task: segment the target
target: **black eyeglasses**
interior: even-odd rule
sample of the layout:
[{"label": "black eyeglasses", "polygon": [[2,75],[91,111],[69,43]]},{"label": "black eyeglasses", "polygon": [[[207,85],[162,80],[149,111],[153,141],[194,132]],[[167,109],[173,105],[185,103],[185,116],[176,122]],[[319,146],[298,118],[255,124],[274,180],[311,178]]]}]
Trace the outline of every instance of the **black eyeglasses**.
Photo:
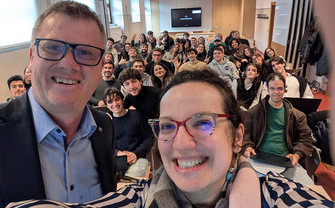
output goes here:
[{"label": "black eyeglasses", "polygon": [[211,136],[215,128],[216,123],[216,119],[224,117],[228,118],[236,116],[227,114],[203,113],[198,113],[187,119],[179,122],[177,121],[163,118],[155,120],[153,124],[153,132],[157,138],[163,141],[169,141],[174,139],[180,126],[184,126],[189,135],[196,138],[201,139]]},{"label": "black eyeglasses", "polygon": [[58,61],[62,59],[65,55],[67,51],[71,46],[72,50],[72,53],[76,62],[79,64],[87,66],[94,66],[98,65],[105,51],[105,50],[100,48],[88,45],[76,44],[70,44],[62,41],[50,39],[42,39],[38,38],[33,42],[37,47],[37,53],[39,57],[45,60],[52,61]]}]

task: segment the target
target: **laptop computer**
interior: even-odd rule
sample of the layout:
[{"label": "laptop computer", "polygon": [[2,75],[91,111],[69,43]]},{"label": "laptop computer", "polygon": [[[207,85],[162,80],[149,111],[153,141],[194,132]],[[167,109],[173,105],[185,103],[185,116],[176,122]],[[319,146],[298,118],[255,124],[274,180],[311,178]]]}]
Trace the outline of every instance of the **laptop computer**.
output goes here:
[{"label": "laptop computer", "polygon": [[289,101],[293,106],[295,108],[305,113],[306,115],[313,112],[316,112],[322,100],[323,99],[319,99],[301,98],[297,98],[285,97],[285,99]]},{"label": "laptop computer", "polygon": [[265,152],[260,151],[256,151],[257,155],[250,154],[250,158],[256,160],[258,160],[264,162],[281,166],[288,167],[292,168],[293,167],[292,163],[290,159],[285,157],[286,156],[280,156],[273,154]]}]

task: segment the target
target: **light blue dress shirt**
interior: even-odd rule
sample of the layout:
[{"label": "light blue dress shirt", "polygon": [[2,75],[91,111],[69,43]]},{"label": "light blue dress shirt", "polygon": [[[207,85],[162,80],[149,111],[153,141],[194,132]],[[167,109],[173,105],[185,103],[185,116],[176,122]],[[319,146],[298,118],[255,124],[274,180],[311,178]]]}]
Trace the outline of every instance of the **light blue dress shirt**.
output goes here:
[{"label": "light blue dress shirt", "polygon": [[81,203],[93,200],[102,196],[102,191],[96,163],[94,155],[89,137],[93,134],[97,127],[93,117],[88,107],[85,107],[79,129],[69,145],[67,145],[66,135],[61,128],[57,125],[43,108],[38,104],[33,95],[32,90],[29,90],[28,94],[33,114],[34,125],[38,144],[38,148],[44,185],[47,199],[50,199],[64,202]]}]

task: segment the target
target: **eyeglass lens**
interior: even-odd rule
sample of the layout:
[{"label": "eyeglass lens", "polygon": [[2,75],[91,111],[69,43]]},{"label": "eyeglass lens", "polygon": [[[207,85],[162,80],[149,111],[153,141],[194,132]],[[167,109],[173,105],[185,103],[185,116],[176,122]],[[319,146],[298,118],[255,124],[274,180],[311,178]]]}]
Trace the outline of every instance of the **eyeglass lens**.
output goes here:
[{"label": "eyeglass lens", "polygon": [[65,55],[69,47],[73,48],[72,52],[77,63],[84,65],[94,66],[98,64],[100,61],[103,52],[99,49],[92,46],[82,45],[72,45],[62,42],[55,40],[54,40],[37,39],[37,42],[38,54],[40,58],[52,61],[57,61],[62,59]]},{"label": "eyeglass lens", "polygon": [[[192,117],[185,122],[184,126],[186,126],[187,130],[191,136],[198,138],[203,138],[207,137],[211,135],[214,129],[215,125],[215,120],[212,115],[206,115],[200,114],[202,115],[197,115]],[[169,140],[173,139],[176,135],[180,125],[184,122],[178,122],[167,119],[160,119],[154,123],[154,132],[156,136],[157,137],[162,140]]]}]

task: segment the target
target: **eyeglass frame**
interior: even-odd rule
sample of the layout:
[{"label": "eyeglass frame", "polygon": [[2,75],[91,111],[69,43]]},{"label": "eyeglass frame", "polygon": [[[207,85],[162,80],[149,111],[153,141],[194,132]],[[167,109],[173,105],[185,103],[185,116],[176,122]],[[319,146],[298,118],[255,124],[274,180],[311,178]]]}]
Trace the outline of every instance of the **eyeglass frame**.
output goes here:
[{"label": "eyeglass frame", "polygon": [[[49,61],[58,61],[62,60],[65,56],[67,52],[70,47],[72,48],[72,54],[74,58],[75,62],[81,65],[88,66],[97,66],[100,62],[105,52],[105,50],[97,47],[85,44],[72,44],[62,41],[53,39],[37,38],[34,41],[34,45],[36,45],[37,54],[39,58]],[[39,51],[39,42],[43,40],[48,40],[57,42],[61,43],[65,45],[65,49],[62,56],[58,59],[50,59],[41,57]],[[88,64],[84,64],[77,61],[76,56],[74,52],[76,47],[78,47],[79,46],[87,46],[98,49],[101,53],[97,63],[93,65]]]},{"label": "eyeglass frame", "polygon": [[212,135],[215,129],[216,125],[216,119],[219,118],[231,118],[236,117],[236,115],[226,114],[208,113],[197,113],[192,116],[182,121],[178,121],[169,119],[168,120],[173,122],[177,124],[176,129],[175,135],[169,139],[160,139],[158,135],[157,136],[154,128],[156,123],[156,126],[160,119],[155,119],[153,122],[152,126],[153,132],[155,136],[158,140],[165,141],[173,141],[176,136],[180,127],[183,126],[187,132],[191,137],[194,137],[189,131],[186,125],[186,122],[194,117],[198,115],[211,115],[214,121],[212,130],[208,137]]}]

